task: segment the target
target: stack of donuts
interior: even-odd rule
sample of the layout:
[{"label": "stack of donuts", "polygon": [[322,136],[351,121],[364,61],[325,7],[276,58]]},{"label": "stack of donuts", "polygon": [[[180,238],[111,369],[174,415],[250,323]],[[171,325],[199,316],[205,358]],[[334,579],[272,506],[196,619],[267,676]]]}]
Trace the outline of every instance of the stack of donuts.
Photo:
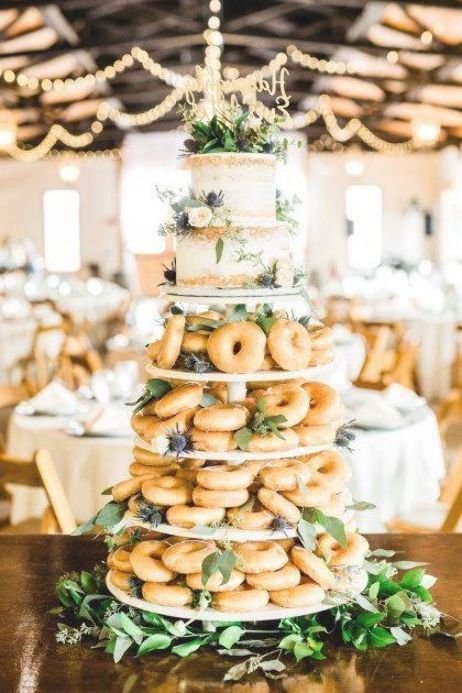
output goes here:
[{"label": "stack of donuts", "polygon": [[[227,403],[226,388],[219,384],[209,387],[196,383],[177,385],[161,398],[151,402],[132,417],[132,428],[142,440],[150,443],[176,433],[188,435],[192,450],[211,452],[226,452],[236,450],[238,446],[235,432],[250,425],[258,403],[263,401],[267,417],[284,417],[278,425],[279,432],[253,432],[245,448],[248,452],[262,452],[269,453],[309,446],[333,444],[337,431],[343,422],[343,408],[338,394],[331,386],[321,383],[298,380],[278,384],[271,384],[263,388],[258,384],[242,402]],[[204,393],[214,394],[212,406],[202,406]]]},{"label": "stack of donuts", "polygon": [[[345,490],[349,477],[348,466],[338,452],[330,450],[294,459],[263,461],[249,461],[237,466],[192,459],[177,461],[135,446],[130,478],[112,487],[113,500],[127,502],[133,526],[118,538],[123,545],[108,556],[112,585],[128,593],[133,590],[133,579],[137,579],[143,598],[153,604],[180,607],[191,605],[195,591],[206,590],[212,594],[211,606],[219,611],[244,612],[264,608],[269,602],[280,607],[306,607],[322,601],[326,591],[347,589],[349,568],[360,565],[368,549],[367,541],[356,533],[353,520],[346,520],[347,547],[342,547],[319,526],[316,551],[309,551],[295,538],[234,542],[182,538],[147,530],[142,521],[144,507],[160,509],[165,524],[190,530],[206,525],[226,531],[226,527],[244,530],[285,530],[293,536],[303,508],[317,508],[327,515],[345,519],[345,508],[352,498]],[[204,585],[202,579],[202,561],[211,554],[226,546],[231,547],[237,559],[228,581],[223,584],[221,574],[215,572]],[[139,543],[129,542],[135,526],[140,531]]]},{"label": "stack of donuts", "polygon": [[320,535],[316,552],[309,551],[292,538],[275,541],[255,541],[231,544],[237,560],[226,583],[218,572],[211,575],[204,584],[202,570],[203,560],[222,548],[219,543],[211,540],[183,539],[158,535],[154,538],[144,538],[136,544],[127,543],[109,554],[108,564],[112,585],[128,593],[132,591],[134,582],[140,584],[142,597],[152,604],[169,607],[184,607],[192,605],[194,592],[206,590],[212,595],[211,607],[217,610],[232,613],[257,611],[266,607],[269,602],[277,606],[288,608],[306,607],[322,602],[328,591],[345,589],[347,570],[361,564],[368,550],[368,543],[362,536],[350,530],[347,534],[347,546],[343,548],[328,534]]},{"label": "stack of donuts", "polygon": [[175,314],[167,320],[162,338],[147,346],[148,357],[161,369],[181,369],[186,354],[205,355],[216,371],[232,374],[239,374],[278,370],[293,371],[330,363],[334,358],[331,329],[322,325],[307,328],[298,321],[284,317],[284,313],[277,317],[267,333],[252,319],[253,315],[248,313],[246,320],[236,321],[227,321],[222,314],[215,311],[208,311],[195,315]]}]

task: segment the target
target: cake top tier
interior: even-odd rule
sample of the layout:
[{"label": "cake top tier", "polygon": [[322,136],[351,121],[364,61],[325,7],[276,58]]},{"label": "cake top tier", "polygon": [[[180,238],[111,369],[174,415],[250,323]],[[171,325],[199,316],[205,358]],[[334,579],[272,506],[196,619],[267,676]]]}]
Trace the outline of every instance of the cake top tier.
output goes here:
[{"label": "cake top tier", "polygon": [[230,211],[233,222],[257,221],[274,221],[276,217],[276,158],[270,154],[246,153],[214,153],[194,155],[190,156],[191,172],[191,185],[193,193],[197,197],[211,193],[222,193],[224,206]]}]

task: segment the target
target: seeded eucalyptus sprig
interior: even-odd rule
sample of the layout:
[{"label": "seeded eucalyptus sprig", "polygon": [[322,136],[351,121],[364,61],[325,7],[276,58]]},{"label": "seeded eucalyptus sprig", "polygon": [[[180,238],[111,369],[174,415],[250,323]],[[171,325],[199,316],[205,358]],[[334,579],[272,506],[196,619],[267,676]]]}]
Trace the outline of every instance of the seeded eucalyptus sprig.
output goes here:
[{"label": "seeded eucalyptus sprig", "polygon": [[172,389],[171,385],[166,380],[155,378],[146,381],[144,390],[138,399],[133,402],[128,402],[126,406],[134,406],[133,415],[139,412],[153,400],[159,399]]},{"label": "seeded eucalyptus sprig", "polygon": [[254,433],[265,436],[272,432],[280,439],[285,440],[285,437],[278,428],[278,425],[287,422],[287,418],[283,415],[268,416],[266,413],[266,401],[265,397],[259,397],[256,402],[256,410],[247,426],[240,429],[234,433],[234,438],[240,449],[245,451]]},{"label": "seeded eucalyptus sprig", "polygon": [[193,450],[193,446],[190,434],[186,432],[181,432],[177,424],[176,430],[173,431],[167,434],[167,440],[168,442],[167,447],[164,453],[165,456],[174,455],[178,458],[183,454],[190,454]]},{"label": "seeded eucalyptus sprig", "polygon": [[153,528],[157,527],[160,524],[165,521],[165,511],[153,504],[146,500],[142,500],[137,506],[136,517],[150,525]]},{"label": "seeded eucalyptus sprig", "polygon": [[351,447],[351,443],[355,440],[356,434],[352,427],[355,421],[351,421],[341,425],[337,431],[335,442],[335,445],[350,452],[354,452],[354,448]]}]

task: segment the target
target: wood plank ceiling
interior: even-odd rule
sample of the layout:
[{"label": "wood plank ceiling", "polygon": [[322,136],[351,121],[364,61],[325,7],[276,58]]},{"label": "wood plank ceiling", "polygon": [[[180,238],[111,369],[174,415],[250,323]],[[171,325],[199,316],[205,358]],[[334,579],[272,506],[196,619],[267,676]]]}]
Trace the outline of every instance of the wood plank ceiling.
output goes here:
[{"label": "wood plank ceiling", "polygon": [[[331,95],[334,110],[339,117],[359,116],[372,130],[393,142],[411,136],[411,121],[425,105],[431,106],[443,128],[442,144],[459,140],[462,135],[462,0],[421,0],[412,3],[357,0],[247,0],[222,0],[221,28],[224,40],[223,67],[238,67],[242,76],[262,65],[292,44],[316,57],[360,64],[359,75],[331,75],[305,69],[289,60],[289,92],[293,111],[310,109],[321,92]],[[195,65],[203,62],[204,32],[210,12],[206,0],[63,0],[52,3],[42,0],[12,0],[0,2],[0,71],[15,70],[40,79],[75,77],[105,67],[136,44],[147,50],[153,59],[184,74],[192,73]],[[72,133],[87,131],[102,100],[112,99],[118,108],[132,112],[142,111],[163,100],[170,88],[136,65],[108,83],[80,86],[49,93],[0,80],[0,106],[10,110],[18,124],[18,141],[30,144],[40,141],[53,122],[64,123]],[[119,146],[125,133],[112,124],[94,142],[95,149]],[[138,130],[171,129],[179,123],[175,113],[170,111],[164,118]],[[310,138],[317,138],[325,131],[319,121],[306,129]]]}]

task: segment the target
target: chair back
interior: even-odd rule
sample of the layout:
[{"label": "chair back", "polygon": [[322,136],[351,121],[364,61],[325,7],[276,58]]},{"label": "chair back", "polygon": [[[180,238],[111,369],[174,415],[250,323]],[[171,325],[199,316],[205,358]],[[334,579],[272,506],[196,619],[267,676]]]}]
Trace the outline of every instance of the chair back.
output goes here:
[{"label": "chair back", "polygon": [[0,487],[10,483],[35,488],[43,488],[47,497],[49,505],[42,518],[41,527],[42,532],[51,533],[72,533],[76,527],[76,522],[53,461],[47,450],[39,450],[32,459],[20,459],[7,454],[0,454]]}]

